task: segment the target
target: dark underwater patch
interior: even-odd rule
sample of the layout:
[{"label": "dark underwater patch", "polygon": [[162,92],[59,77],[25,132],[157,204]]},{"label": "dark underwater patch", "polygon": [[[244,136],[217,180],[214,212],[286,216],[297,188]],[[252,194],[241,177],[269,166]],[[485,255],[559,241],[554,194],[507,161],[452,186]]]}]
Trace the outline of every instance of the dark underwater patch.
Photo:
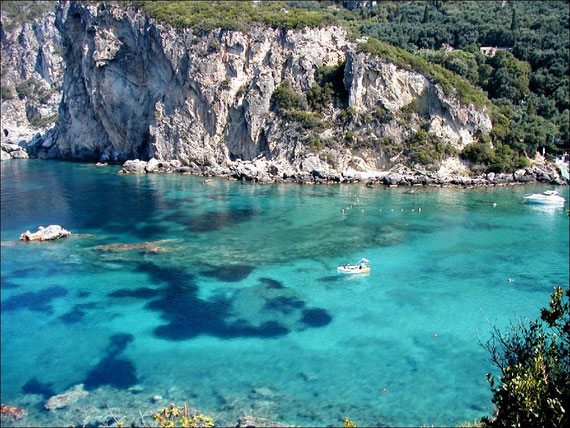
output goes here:
[{"label": "dark underwater patch", "polygon": [[144,240],[148,240],[152,241],[163,237],[171,231],[168,227],[162,226],[156,224],[152,225],[141,226],[131,229],[131,233],[140,238]]},{"label": "dark underwater patch", "polygon": [[137,266],[137,271],[147,273],[152,281],[155,283],[166,283],[172,286],[185,286],[193,290],[197,288],[194,282],[195,276],[192,274],[180,269],[172,269],[162,268],[153,263],[139,263]]},{"label": "dark underwater patch", "polygon": [[283,289],[285,288],[282,282],[269,278],[264,277],[259,279],[259,281],[265,284],[270,288],[275,289]]},{"label": "dark underwater patch", "polygon": [[49,398],[55,395],[55,393],[52,388],[52,383],[43,383],[39,382],[36,378],[32,378],[22,387],[22,391],[26,394],[37,394],[41,395],[45,398]]},{"label": "dark underwater patch", "polygon": [[301,321],[308,326],[313,327],[321,327],[327,325],[331,322],[332,318],[326,310],[318,308],[314,308],[312,309],[307,309],[303,310],[302,315]]},{"label": "dark underwater patch", "polygon": [[79,322],[83,319],[86,314],[84,309],[94,308],[97,304],[92,302],[90,303],[78,304],[73,307],[70,311],[58,317],[59,320],[67,324],[74,324]]},{"label": "dark underwater patch", "polygon": [[265,303],[264,308],[266,310],[274,310],[279,311],[285,314],[290,313],[296,309],[304,308],[305,302],[300,300],[292,297],[281,296],[276,298],[270,299]]},{"label": "dark underwater patch", "polygon": [[332,276],[327,276],[317,279],[317,281],[322,282],[333,282],[338,281],[344,278],[338,275],[330,275]]},{"label": "dark underwater patch", "polygon": [[126,389],[131,386],[135,385],[138,381],[134,364],[130,360],[123,358],[117,358],[119,354],[125,350],[128,344],[135,339],[131,334],[120,333],[111,336],[110,342],[105,351],[105,356],[99,362],[96,367],[91,370],[83,382],[87,390],[92,390],[103,385],[108,385],[120,389]]},{"label": "dark underwater patch", "polygon": [[113,355],[123,352],[126,348],[128,344],[134,340],[134,336],[130,334],[122,333],[113,335],[110,339],[110,343],[107,348],[107,352]]},{"label": "dark underwater patch", "polygon": [[21,287],[17,284],[11,281],[7,280],[3,278],[0,278],[0,287],[3,289],[11,289],[18,288]]},{"label": "dark underwater patch", "polygon": [[[186,340],[204,334],[224,338],[247,337],[258,337],[267,338],[280,336],[290,332],[289,328],[276,321],[271,321],[255,326],[242,319],[238,321],[229,320],[233,317],[231,299],[222,298],[212,301],[203,300],[197,297],[198,286],[195,282],[195,277],[184,270],[162,268],[153,263],[139,263],[136,271],[147,273],[154,283],[166,283],[167,286],[157,289],[142,288],[133,290],[126,289],[118,290],[108,295],[112,297],[132,297],[140,299],[152,299],[145,304],[145,309],[159,312],[166,324],[154,328],[154,335],[162,339],[176,341]],[[229,282],[239,281],[247,277],[254,268],[251,266],[241,265],[224,268],[226,270],[213,269],[201,273]],[[269,309],[284,312],[299,310],[306,305],[303,301],[293,298],[282,297],[267,301]],[[260,280],[273,288],[283,288],[282,283],[268,278]],[[319,326],[325,323],[322,314],[316,312],[315,316],[321,315],[321,319],[312,322]]]},{"label": "dark underwater patch", "polygon": [[77,294],[79,298],[84,298],[89,297],[91,293],[87,291],[79,291],[81,292],[77,292],[79,293]]},{"label": "dark underwater patch", "polygon": [[213,277],[225,282],[238,282],[246,278],[255,268],[254,266],[242,265],[228,265],[230,266],[216,267],[212,269],[201,271],[200,275],[209,277]]},{"label": "dark underwater patch", "polygon": [[75,308],[70,311],[58,317],[58,319],[66,324],[74,324],[80,322],[84,317],[85,316],[85,312]]},{"label": "dark underwater patch", "polygon": [[248,337],[273,337],[289,333],[287,328],[274,321],[265,323],[258,327],[252,326],[244,320],[232,323],[225,322],[230,314],[231,304],[229,300],[222,299],[212,302],[205,301],[196,297],[194,293],[185,293],[181,287],[169,287],[159,298],[148,303],[146,307],[151,310],[160,311],[163,318],[169,323],[158,327],[154,331],[155,335],[163,339],[176,341],[189,339],[201,334],[206,334],[223,338]]},{"label": "dark underwater patch", "polygon": [[83,382],[86,390],[92,390],[103,385],[108,385],[120,389],[125,389],[138,383],[135,367],[130,360],[117,358],[110,355],[105,358],[92,370],[88,373],[87,377]]},{"label": "dark underwater patch", "polygon": [[231,210],[210,212],[193,218],[190,221],[188,225],[188,230],[195,232],[209,232],[218,230],[226,227],[244,222],[259,214],[259,212],[251,209],[238,209],[236,210]]},{"label": "dark underwater patch", "polygon": [[108,297],[121,298],[125,297],[142,298],[149,299],[155,297],[160,294],[160,290],[153,289],[146,287],[143,287],[135,289],[120,289],[110,293],[108,293]]},{"label": "dark underwater patch", "polygon": [[8,275],[11,277],[22,278],[26,278],[33,274],[36,270],[36,268],[31,267],[29,268],[25,268],[17,269],[13,271]]},{"label": "dark underwater patch", "polygon": [[2,311],[6,311],[26,309],[36,312],[40,312],[48,314],[53,313],[53,308],[50,303],[55,299],[67,295],[68,291],[64,288],[59,286],[53,286],[41,290],[37,292],[27,292],[10,297],[1,303]]}]

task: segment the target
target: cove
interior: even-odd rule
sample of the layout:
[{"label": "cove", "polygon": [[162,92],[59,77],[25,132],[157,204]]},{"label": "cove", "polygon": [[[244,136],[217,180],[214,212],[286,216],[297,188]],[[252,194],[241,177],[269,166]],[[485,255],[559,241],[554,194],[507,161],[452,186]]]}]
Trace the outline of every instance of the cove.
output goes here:
[{"label": "cove", "polygon": [[[291,424],[315,426],[338,425],[343,416],[363,425],[457,425],[492,412],[491,394],[484,375],[493,368],[479,342],[487,339],[494,324],[501,328],[517,316],[536,317],[555,286],[568,284],[568,218],[564,209],[544,210],[520,203],[524,195],[553,187],[540,185],[468,189],[419,188],[411,195],[403,188],[368,188],[360,185],[304,186],[293,184],[261,185],[216,179],[204,186],[200,177],[173,175],[117,176],[118,165],[99,168],[63,161],[17,160],[1,163],[2,243],[1,402],[27,408],[26,424],[41,426],[79,425],[109,420],[108,406],[121,408],[126,421],[140,422],[139,409],[148,419],[167,402],[186,403],[214,416],[218,425],[234,425],[240,415],[249,414]],[[21,232],[57,223],[74,233],[94,235],[38,245],[16,242]],[[45,400],[82,382],[89,394],[70,408],[49,412],[42,410]],[[98,245],[131,244],[163,240],[165,252],[103,252],[92,249]],[[361,276],[338,276],[336,266],[363,258],[371,260],[372,273]],[[568,200],[567,186],[557,190]],[[152,396],[161,395],[165,401],[153,403]]]}]

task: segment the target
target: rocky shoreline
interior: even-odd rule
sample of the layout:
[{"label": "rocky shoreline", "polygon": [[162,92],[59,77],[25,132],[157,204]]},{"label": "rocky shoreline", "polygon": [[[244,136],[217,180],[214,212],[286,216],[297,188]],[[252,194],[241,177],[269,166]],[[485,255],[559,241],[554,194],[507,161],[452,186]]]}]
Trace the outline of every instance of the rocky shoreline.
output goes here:
[{"label": "rocky shoreline", "polygon": [[513,173],[485,173],[474,176],[469,176],[454,174],[444,174],[436,172],[415,171],[405,167],[400,167],[387,171],[325,171],[307,168],[303,171],[298,172],[286,169],[286,165],[261,159],[254,161],[238,161],[226,166],[201,166],[194,164],[190,166],[183,166],[180,161],[160,161],[153,158],[148,162],[137,159],[126,161],[119,172],[123,174],[170,173],[179,173],[187,175],[224,177],[230,180],[239,180],[265,184],[276,183],[323,184],[338,184],[363,183],[369,186],[387,185],[392,186],[427,186],[442,187],[459,186],[463,187],[511,185],[537,182],[558,185],[568,185],[568,180],[563,177],[557,167],[552,164],[537,165],[518,170]]},{"label": "rocky shoreline", "polygon": [[[476,175],[466,175],[417,170],[400,165],[387,171],[362,171],[348,170],[344,171],[324,170],[319,168],[320,164],[308,158],[302,165],[301,170],[292,168],[290,164],[280,160],[274,161],[261,158],[251,161],[238,160],[224,165],[200,165],[193,163],[184,166],[180,160],[159,160],[152,158],[148,161],[137,159],[124,161],[120,174],[135,174],[158,173],[164,174],[177,173],[188,175],[211,177],[221,177],[231,180],[247,181],[264,184],[279,183],[320,184],[341,184],[362,183],[368,186],[417,186],[450,187],[500,186],[530,183],[543,183],[557,185],[569,185],[569,180],[563,177],[559,167],[555,163],[545,162],[517,170],[513,173],[483,173]],[[1,147],[2,161],[13,159],[27,159],[34,156],[33,148],[39,138],[36,137],[27,143],[23,140],[20,144],[2,143]],[[108,163],[97,163],[96,166],[106,166]]]}]

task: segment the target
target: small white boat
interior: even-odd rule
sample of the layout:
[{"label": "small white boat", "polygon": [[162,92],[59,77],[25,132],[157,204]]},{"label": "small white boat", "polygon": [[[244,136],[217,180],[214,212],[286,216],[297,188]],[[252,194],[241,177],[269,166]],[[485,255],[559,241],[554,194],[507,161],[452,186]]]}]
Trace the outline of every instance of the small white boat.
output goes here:
[{"label": "small white boat", "polygon": [[369,273],[370,271],[369,260],[362,258],[355,265],[345,264],[342,265],[337,268],[338,273],[352,274],[356,274]]},{"label": "small white boat", "polygon": [[528,195],[523,197],[524,202],[539,204],[560,205],[565,203],[565,199],[561,196],[560,196],[556,190],[547,190],[541,194],[539,193]]}]

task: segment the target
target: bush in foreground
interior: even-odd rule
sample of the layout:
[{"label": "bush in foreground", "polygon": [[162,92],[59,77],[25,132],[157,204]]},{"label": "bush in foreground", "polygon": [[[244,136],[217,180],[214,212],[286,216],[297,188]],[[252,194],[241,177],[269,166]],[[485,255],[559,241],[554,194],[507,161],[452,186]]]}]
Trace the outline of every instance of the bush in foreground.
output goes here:
[{"label": "bush in foreground", "polygon": [[498,379],[487,373],[493,394],[493,402],[496,407],[495,416],[490,419],[485,417],[481,419],[485,425],[495,427],[558,427],[569,426],[570,422],[568,415],[570,400],[570,288],[564,290],[557,286],[551,297],[549,308],[543,308],[539,319],[526,322],[519,320],[517,324],[511,324],[506,334],[495,328],[489,341],[483,346],[490,352],[492,361],[499,369],[501,374]]}]

